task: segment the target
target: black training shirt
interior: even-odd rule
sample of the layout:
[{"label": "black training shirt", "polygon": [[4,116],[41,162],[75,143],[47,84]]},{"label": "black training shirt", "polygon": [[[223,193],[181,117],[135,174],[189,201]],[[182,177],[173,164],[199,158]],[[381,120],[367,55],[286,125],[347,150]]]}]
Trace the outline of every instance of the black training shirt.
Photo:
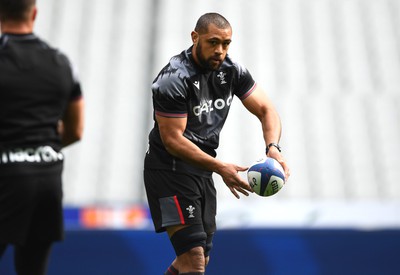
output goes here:
[{"label": "black training shirt", "polygon": [[57,132],[57,122],[62,118],[67,105],[70,101],[81,97],[81,90],[80,85],[74,74],[69,61],[65,55],[52,48],[33,34],[20,35],[4,34],[0,38],[0,150],[31,146],[49,145],[57,150],[61,148],[60,138]]},{"label": "black training shirt", "polygon": [[[187,126],[183,135],[208,154],[215,157],[219,142],[219,136],[228,114],[234,95],[243,100],[254,91],[256,84],[248,70],[232,60],[228,55],[217,71],[205,70],[196,65],[191,54],[192,47],[171,58],[170,62],[164,67],[153,82],[152,88],[154,113],[160,116],[169,117],[180,117],[187,118]],[[149,147],[145,161],[145,169],[165,169],[185,173],[191,173],[202,176],[211,176],[211,172],[197,168],[173,156],[167,152],[161,140],[157,123],[155,120],[154,127],[149,135]]]}]

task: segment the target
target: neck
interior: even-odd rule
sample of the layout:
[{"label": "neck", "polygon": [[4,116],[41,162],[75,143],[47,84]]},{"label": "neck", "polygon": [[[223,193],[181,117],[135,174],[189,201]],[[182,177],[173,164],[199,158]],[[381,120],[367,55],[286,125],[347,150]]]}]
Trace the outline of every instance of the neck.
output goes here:
[{"label": "neck", "polygon": [[198,66],[200,66],[199,60],[198,59],[197,54],[195,48],[196,50],[196,45],[193,45],[191,53],[192,53],[192,55],[193,59]]},{"label": "neck", "polygon": [[28,34],[33,32],[33,22],[2,22],[0,25],[0,29],[1,33],[21,34]]}]

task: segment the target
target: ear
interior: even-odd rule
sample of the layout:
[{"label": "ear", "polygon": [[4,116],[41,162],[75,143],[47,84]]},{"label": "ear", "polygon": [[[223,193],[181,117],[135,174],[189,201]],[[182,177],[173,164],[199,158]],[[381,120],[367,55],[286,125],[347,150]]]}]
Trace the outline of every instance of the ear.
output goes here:
[{"label": "ear", "polygon": [[37,16],[37,8],[36,5],[33,9],[32,16],[32,21],[35,21]]},{"label": "ear", "polygon": [[198,42],[199,38],[199,37],[198,33],[194,31],[192,31],[191,34],[192,41],[195,46]]}]

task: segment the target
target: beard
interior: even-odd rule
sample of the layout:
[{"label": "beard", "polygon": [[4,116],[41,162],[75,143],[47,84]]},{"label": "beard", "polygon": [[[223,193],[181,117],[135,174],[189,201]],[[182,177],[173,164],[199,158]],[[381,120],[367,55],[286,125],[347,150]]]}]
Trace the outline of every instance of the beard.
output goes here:
[{"label": "beard", "polygon": [[215,60],[220,58],[216,57],[212,57],[208,58],[208,59],[203,56],[202,51],[202,46],[200,42],[199,42],[196,48],[196,53],[198,60],[200,66],[208,70],[215,71],[219,69],[222,64],[223,60]]}]

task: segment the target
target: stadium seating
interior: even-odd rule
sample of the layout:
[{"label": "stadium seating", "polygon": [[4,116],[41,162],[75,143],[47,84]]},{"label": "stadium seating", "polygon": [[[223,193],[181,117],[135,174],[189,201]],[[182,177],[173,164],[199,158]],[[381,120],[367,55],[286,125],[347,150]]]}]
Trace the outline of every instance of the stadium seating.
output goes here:
[{"label": "stadium seating", "polygon": [[[191,45],[190,34],[198,17],[207,11],[216,11],[225,15],[233,26],[233,41],[230,52],[233,58],[248,67],[257,81],[268,93],[281,115],[283,127],[282,148],[293,173],[286,187],[268,201],[288,205],[295,201],[320,202],[343,202],[394,203],[400,199],[400,185],[396,182],[400,177],[400,50],[399,1],[347,0],[298,0],[154,1],[105,0],[97,1],[58,0],[40,0],[39,15],[36,32],[69,55],[79,71],[87,104],[85,136],[81,143],[66,149],[65,184],[65,205],[113,205],[141,203],[145,201],[142,176],[143,158],[147,145],[147,134],[152,125],[151,93],[150,86],[159,69],[167,63],[170,57]],[[230,116],[222,133],[219,158],[247,166],[263,155],[264,147],[259,122],[244,109],[236,98]],[[218,176],[215,177],[221,205],[230,204],[235,200]]]}]

